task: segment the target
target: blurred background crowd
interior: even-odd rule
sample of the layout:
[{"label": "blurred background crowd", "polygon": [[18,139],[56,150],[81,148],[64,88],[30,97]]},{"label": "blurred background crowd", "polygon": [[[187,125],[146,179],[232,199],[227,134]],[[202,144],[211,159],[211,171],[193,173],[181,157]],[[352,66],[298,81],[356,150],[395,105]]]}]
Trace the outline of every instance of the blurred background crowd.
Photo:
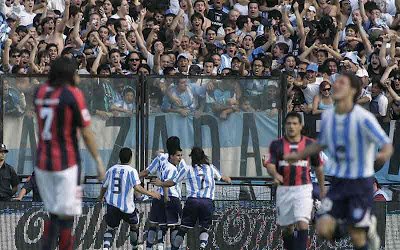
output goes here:
[{"label": "blurred background crowd", "polygon": [[[6,74],[48,74],[50,62],[60,56],[75,58],[79,68],[79,74],[98,79],[82,89],[89,98],[92,113],[106,119],[113,116],[129,116],[135,113],[136,90],[134,85],[119,78],[101,78],[105,76],[144,75],[177,76],[182,75],[198,77],[194,78],[164,78],[151,84],[149,94],[152,112],[173,112],[186,116],[203,112],[213,112],[222,119],[226,119],[231,113],[240,112],[266,111],[273,116],[281,106],[283,93],[287,91],[287,109],[318,115],[325,110],[333,107],[332,86],[337,76],[343,71],[352,71],[360,78],[365,86],[357,102],[374,113],[381,123],[400,118],[400,38],[398,34],[400,26],[400,0],[176,0],[0,0],[0,41],[2,50],[1,71]],[[41,81],[30,78],[23,78],[4,85],[6,114],[19,115],[30,112],[27,94]],[[275,76],[287,80],[283,87],[283,81],[269,80]],[[210,76],[222,76],[218,80]]]}]

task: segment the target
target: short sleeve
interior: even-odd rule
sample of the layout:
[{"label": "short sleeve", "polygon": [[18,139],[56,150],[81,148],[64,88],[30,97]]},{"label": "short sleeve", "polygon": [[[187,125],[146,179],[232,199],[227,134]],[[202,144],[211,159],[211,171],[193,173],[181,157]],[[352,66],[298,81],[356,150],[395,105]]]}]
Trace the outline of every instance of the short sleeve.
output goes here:
[{"label": "short sleeve", "polygon": [[131,179],[131,182],[133,187],[134,187],[141,184],[141,181],[140,181],[138,173],[136,169],[132,169],[131,176],[130,175]]},{"label": "short sleeve", "polygon": [[212,164],[209,166],[213,169],[214,179],[218,181],[221,180],[222,176],[218,169]]},{"label": "short sleeve", "polygon": [[147,168],[146,170],[151,174],[153,174],[157,171],[158,167],[158,166],[160,163],[160,156],[157,156],[157,158],[156,156]]},{"label": "short sleeve", "polygon": [[105,176],[102,187],[105,188],[107,188],[109,185],[110,180],[111,176],[111,174],[110,170],[107,170]]},{"label": "short sleeve", "polygon": [[371,116],[366,117],[363,122],[363,125],[364,131],[367,135],[369,141],[374,142],[378,147],[382,147],[383,145],[391,143],[390,139],[389,138],[378,122],[376,118],[371,115]]},{"label": "short sleeve", "polygon": [[175,183],[178,183],[184,180],[185,179],[186,179],[187,174],[189,170],[188,168],[190,167],[186,166],[182,168],[178,171],[178,174],[171,180]]},{"label": "short sleeve", "polygon": [[276,167],[278,164],[278,141],[274,141],[270,144],[269,149],[269,155],[267,161],[266,159],[266,163],[270,164],[274,164]]}]

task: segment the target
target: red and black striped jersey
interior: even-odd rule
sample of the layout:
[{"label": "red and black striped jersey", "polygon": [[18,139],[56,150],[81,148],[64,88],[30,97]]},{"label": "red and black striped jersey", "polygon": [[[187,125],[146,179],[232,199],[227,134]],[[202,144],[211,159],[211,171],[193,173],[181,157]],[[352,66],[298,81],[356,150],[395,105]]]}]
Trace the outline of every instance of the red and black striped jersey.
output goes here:
[{"label": "red and black striped jersey", "polygon": [[67,85],[56,88],[52,87],[47,82],[38,88],[35,94],[34,104],[38,122],[39,132],[39,140],[37,152],[36,165],[39,169],[50,171],[60,171],[73,166],[80,164],[80,159],[78,143],[78,128],[89,126],[91,118],[86,106],[83,94],[77,87]]},{"label": "red and black striped jersey", "polygon": [[283,156],[292,152],[299,152],[303,151],[306,147],[314,142],[314,140],[303,135],[299,143],[291,143],[284,137],[281,138],[272,142],[269,148],[270,152],[267,162],[275,165],[279,174],[283,176],[283,185],[288,186],[292,186],[309,184],[311,183],[310,170],[310,166],[318,166],[323,165],[319,155],[313,156],[305,160],[301,160],[293,164],[289,164],[288,162],[283,159]]}]

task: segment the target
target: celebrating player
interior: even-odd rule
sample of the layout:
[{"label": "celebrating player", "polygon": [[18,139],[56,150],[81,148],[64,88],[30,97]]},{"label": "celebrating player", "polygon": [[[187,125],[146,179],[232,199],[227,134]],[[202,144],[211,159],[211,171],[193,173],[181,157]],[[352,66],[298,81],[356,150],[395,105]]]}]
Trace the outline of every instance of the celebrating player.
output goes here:
[{"label": "celebrating player", "polygon": [[80,178],[81,168],[77,134],[79,130],[89,151],[96,162],[99,179],[103,179],[105,170],[96,148],[96,144],[90,128],[90,116],[82,92],[75,86],[79,80],[76,64],[73,60],[63,57],[52,61],[48,82],[39,86],[35,94],[35,99],[34,103],[39,127],[39,139],[36,166],[35,170],[38,188],[46,209],[50,212],[50,220],[45,223],[44,232],[43,249],[51,249],[58,237],[55,232],[60,232],[59,249],[73,249],[73,238],[71,234],[74,216],[82,214],[82,191],[80,185]]},{"label": "celebrating player", "polygon": [[[171,240],[175,238],[178,231],[177,227],[179,224],[182,211],[181,204],[181,188],[179,184],[169,188],[165,187],[160,189],[159,191],[162,195],[162,199],[158,200],[154,200],[153,199],[149,217],[149,229],[147,239],[146,247],[148,250],[152,249],[157,237],[158,248],[163,250],[163,240],[169,226],[170,230]],[[152,162],[148,168],[139,174],[140,177],[144,177],[150,174],[157,174],[157,176],[160,180],[164,181],[168,179],[172,179],[182,167],[186,166],[185,162],[182,158],[182,151],[179,138],[175,136],[171,136],[167,140],[166,144],[168,153],[160,153]]]},{"label": "celebrating player", "polygon": [[151,196],[156,199],[160,199],[160,193],[148,191],[141,186],[141,184],[137,170],[130,166],[132,159],[132,151],[128,148],[122,148],[119,153],[120,163],[113,166],[107,170],[105,179],[100,193],[99,200],[103,200],[104,194],[107,205],[107,212],[105,216],[107,227],[106,231],[104,235],[103,249],[107,250],[111,248],[115,231],[118,227],[121,220],[123,220],[130,224],[130,242],[133,249],[138,249],[138,237],[139,221],[138,212],[135,206],[134,199],[134,190],[140,193]]},{"label": "celebrating player", "polygon": [[[360,79],[352,73],[343,73],[333,85],[334,92],[333,97],[336,102],[336,107],[322,114],[320,137],[317,142],[309,146],[301,152],[287,154],[284,158],[290,162],[299,161],[326,149],[330,156],[328,161],[326,174],[333,176],[330,189],[322,203],[321,212],[322,216],[317,220],[317,232],[323,237],[330,240],[342,237],[344,231],[340,221],[345,221],[349,233],[356,250],[379,249],[380,245],[379,237],[376,232],[376,217],[371,215],[373,199],[374,163],[374,157],[378,164],[382,164],[390,158],[393,148],[390,140],[382,129],[374,116],[354,102],[360,94],[361,86]],[[376,147],[381,150],[376,154]]]},{"label": "celebrating player", "polygon": [[208,231],[211,225],[214,208],[213,202],[215,189],[215,180],[221,180],[228,183],[231,183],[231,179],[221,175],[214,165],[210,164],[208,158],[202,149],[197,147],[194,147],[191,152],[190,156],[192,160],[192,167],[186,166],[180,169],[177,175],[172,180],[168,180],[164,182],[158,179],[154,182],[156,186],[171,187],[186,179],[188,184],[186,185],[188,198],[183,211],[183,218],[177,235],[172,242],[171,250],[177,250],[183,242],[185,235],[189,229],[195,227],[197,220],[201,228],[200,239],[200,249],[205,249],[208,243]]},{"label": "celebrating player", "polygon": [[[300,114],[294,112],[287,115],[285,121],[285,136],[271,143],[269,159],[263,164],[267,169],[269,174],[274,178],[274,182],[279,185],[276,192],[277,222],[283,228],[283,239],[285,249],[292,250],[305,250],[307,246],[308,232],[308,227],[312,212],[313,206],[312,192],[313,190],[310,173],[310,166],[314,166],[320,188],[321,194],[325,194],[324,177],[323,170],[320,158],[318,155],[306,158],[305,160],[300,160],[294,164],[289,164],[287,161],[283,160],[283,156],[288,153],[302,151],[308,145],[312,144],[313,140],[300,134],[303,128]],[[294,234],[295,225],[297,229],[296,237]]]}]

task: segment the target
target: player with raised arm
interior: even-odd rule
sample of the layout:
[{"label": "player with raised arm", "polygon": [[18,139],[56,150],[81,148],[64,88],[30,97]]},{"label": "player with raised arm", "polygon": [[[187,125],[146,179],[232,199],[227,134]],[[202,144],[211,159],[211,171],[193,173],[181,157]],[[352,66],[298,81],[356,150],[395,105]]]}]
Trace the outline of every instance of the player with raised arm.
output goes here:
[{"label": "player with raised arm", "polygon": [[[150,250],[156,242],[156,237],[157,239],[158,249],[163,249],[164,241],[164,237],[169,227],[171,242],[176,236],[178,231],[177,226],[179,225],[182,212],[181,201],[181,188],[179,184],[170,188],[166,187],[160,187],[159,191],[162,195],[162,199],[158,200],[154,200],[153,199],[149,217],[149,229],[147,237],[146,248]],[[168,179],[172,179],[178,172],[180,168],[186,166],[185,162],[182,158],[182,151],[179,138],[175,136],[171,136],[167,140],[166,144],[168,153],[159,153],[157,157],[152,162],[147,169],[143,170],[139,175],[140,177],[144,177],[150,174],[156,174],[159,179],[163,181]]]},{"label": "player with raised arm", "polygon": [[[284,160],[283,156],[288,153],[302,151],[307,146],[315,142],[312,139],[302,135],[301,132],[303,128],[301,116],[297,112],[288,113],[285,119],[285,136],[277,140],[273,141],[269,147],[270,151],[268,160],[263,163],[267,169],[269,174],[274,178],[274,182],[278,185],[276,192],[277,220],[277,224],[282,227],[283,240],[285,249],[290,250],[304,250],[307,248],[308,232],[308,228],[311,217],[313,206],[312,192],[313,188],[310,174],[311,166],[315,167],[315,169],[321,193],[325,193],[324,178],[322,163],[318,154],[296,162],[291,164]],[[296,226],[297,234],[293,234]]]},{"label": "player with raised arm", "polygon": [[76,86],[79,81],[76,62],[63,56],[52,62],[48,81],[37,88],[35,95],[34,103],[39,129],[39,138],[35,169],[37,185],[45,207],[50,212],[50,220],[45,222],[44,231],[43,249],[51,249],[59,237],[59,250],[73,249],[73,238],[71,234],[74,217],[82,213],[82,190],[80,186],[81,176],[81,167],[78,142],[78,131],[80,132],[89,151],[96,162],[98,176],[101,181],[104,177],[104,167],[97,150],[94,138],[90,128],[90,114],[86,107],[83,93]]},{"label": "player with raised arm", "polygon": [[[316,154],[325,149],[329,156],[328,164],[326,166],[326,175],[332,176],[331,186],[326,196],[323,200],[319,218],[317,222],[317,231],[320,236],[330,240],[341,238],[344,233],[342,221],[343,220],[352,240],[353,245],[356,250],[379,249],[380,245],[379,237],[376,232],[376,217],[371,215],[373,200],[374,160],[379,164],[384,164],[390,157],[393,151],[392,143],[372,114],[355,103],[361,89],[361,80],[352,73],[345,72],[338,77],[333,87],[334,92],[333,97],[336,103],[335,108],[324,112],[322,116],[320,135],[317,142],[307,147],[304,151],[287,154],[284,158],[291,163]],[[376,153],[377,148],[381,149]]]},{"label": "player with raised arm", "polygon": [[177,175],[172,179],[164,181],[157,179],[153,182],[155,185],[165,187],[171,187],[185,180],[187,183],[186,187],[188,200],[187,198],[183,212],[182,222],[177,235],[171,243],[172,245],[171,250],[177,250],[181,245],[188,230],[196,225],[197,221],[201,228],[201,232],[199,237],[200,241],[200,249],[205,249],[208,243],[208,231],[211,225],[214,208],[213,200],[215,196],[215,181],[221,180],[227,183],[231,183],[231,178],[221,175],[214,165],[210,164],[208,158],[200,147],[194,147],[191,152],[190,156],[192,160],[192,166],[186,166],[180,169]]},{"label": "player with raised arm", "polygon": [[105,216],[105,219],[107,226],[104,236],[103,249],[106,250],[111,249],[114,234],[119,225],[122,219],[130,225],[130,242],[133,249],[138,249],[139,223],[139,214],[134,202],[134,191],[150,196],[156,199],[160,199],[160,194],[156,192],[152,192],[145,189],[140,185],[141,183],[136,169],[130,166],[132,159],[132,151],[128,148],[122,148],[119,153],[120,163],[113,166],[107,170],[105,179],[100,193],[99,200],[103,200],[104,196],[107,206],[107,212]]}]

